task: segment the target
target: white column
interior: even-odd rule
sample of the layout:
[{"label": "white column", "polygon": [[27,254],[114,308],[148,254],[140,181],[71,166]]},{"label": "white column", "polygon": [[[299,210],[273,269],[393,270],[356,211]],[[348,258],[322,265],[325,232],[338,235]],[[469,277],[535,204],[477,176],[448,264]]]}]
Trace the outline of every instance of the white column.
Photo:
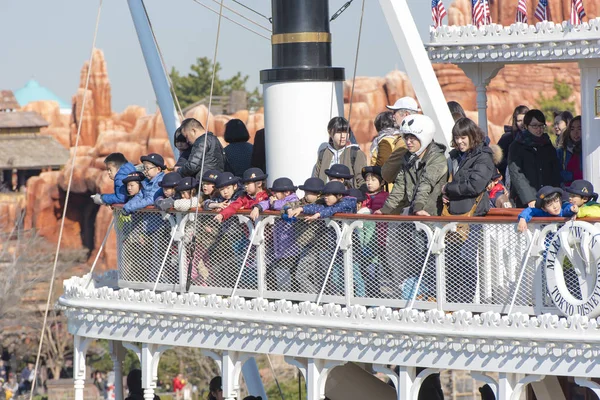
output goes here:
[{"label": "white column", "polygon": [[142,375],[142,386],[144,389],[144,400],[154,400],[154,392],[156,388],[158,365],[161,354],[171,347],[154,344],[142,343],[141,356],[140,360]]},{"label": "white column", "polygon": [[227,351],[223,351],[222,364],[221,366],[222,370],[222,380],[223,396],[224,400],[235,400],[238,395],[238,390],[239,384],[236,378],[237,375],[236,370],[236,364],[238,360],[238,356],[237,352]]},{"label": "white column", "polygon": [[416,392],[415,397],[410,397],[413,393],[413,386],[415,382],[416,376],[416,367],[400,366],[398,376],[398,399],[415,400],[418,398],[418,391]]},{"label": "white column", "polygon": [[74,378],[75,400],[84,400],[84,391],[86,376],[86,356],[87,350],[92,339],[76,335],[74,337]]},{"label": "white column", "polygon": [[302,184],[307,177],[312,176],[312,171],[318,157],[318,149],[329,140],[327,126],[332,117],[343,116],[343,82],[338,82],[281,82],[264,84],[263,91],[265,110],[265,129],[266,163],[269,185],[274,179],[284,176],[289,177],[296,184]]},{"label": "white column", "polygon": [[126,350],[120,341],[111,340],[109,343],[110,352],[113,363],[115,386],[114,390],[115,396],[115,400],[124,400],[123,381],[123,373],[122,364],[125,358]]},{"label": "white column", "polygon": [[497,400],[520,400],[523,396],[525,387],[529,384],[543,380],[546,377],[542,375],[525,375],[523,378],[519,379],[520,374],[510,373],[499,373]]},{"label": "white column", "polygon": [[594,88],[600,79],[600,60],[596,59],[579,61],[581,76],[581,97],[582,119],[582,154],[583,160],[584,178],[592,183],[595,188],[600,188],[600,119],[595,118]]},{"label": "white column", "polygon": [[451,133],[454,123],[445,98],[430,61],[406,0],[379,0],[380,5],[395,42],[409,78],[414,89],[424,114],[432,118],[436,125],[436,131],[435,140],[448,146],[451,141]]},{"label": "white column", "polygon": [[504,64],[494,63],[472,63],[470,64],[459,64],[460,67],[474,84],[476,88],[477,97],[476,98],[478,113],[478,124],[488,137],[487,99],[487,87],[491,81],[504,66]]}]

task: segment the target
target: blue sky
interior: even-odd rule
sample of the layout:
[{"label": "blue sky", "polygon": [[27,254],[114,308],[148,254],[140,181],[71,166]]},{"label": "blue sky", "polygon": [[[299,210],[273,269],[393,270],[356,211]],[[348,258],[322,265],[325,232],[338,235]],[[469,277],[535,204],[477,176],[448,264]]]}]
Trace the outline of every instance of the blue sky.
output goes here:
[{"label": "blue sky", "polygon": [[[98,3],[92,0],[2,0],[0,4],[0,37],[5,38],[0,66],[0,89],[19,89],[33,76],[68,102],[77,89],[81,65],[89,58]],[[104,0],[97,42],[97,46],[104,51],[112,88],[112,103],[114,111],[121,112],[128,104],[142,105],[152,112],[156,109],[154,96],[129,12],[126,0]],[[146,5],[167,65],[185,73],[197,57],[213,55],[218,16],[190,0],[146,0]],[[228,77],[239,71],[250,76],[248,89],[259,86],[259,70],[271,67],[270,42],[223,19],[221,32],[218,59],[222,66],[221,77]],[[402,69],[402,64],[377,0],[367,0],[357,74],[361,76],[382,76],[396,68]],[[331,26],[333,37],[333,64],[346,68],[347,77],[352,77],[361,6],[361,0],[355,1]],[[424,39],[428,36],[431,12],[429,0],[407,0]],[[270,0],[239,0],[266,15],[271,16]],[[238,6],[230,0],[225,0],[225,4],[264,25],[268,25],[268,21]],[[347,0],[330,0],[330,14],[334,12]],[[202,3],[218,10],[218,0],[197,0]],[[226,13],[233,18],[240,19],[230,13]],[[447,9],[452,1],[445,2]]]}]

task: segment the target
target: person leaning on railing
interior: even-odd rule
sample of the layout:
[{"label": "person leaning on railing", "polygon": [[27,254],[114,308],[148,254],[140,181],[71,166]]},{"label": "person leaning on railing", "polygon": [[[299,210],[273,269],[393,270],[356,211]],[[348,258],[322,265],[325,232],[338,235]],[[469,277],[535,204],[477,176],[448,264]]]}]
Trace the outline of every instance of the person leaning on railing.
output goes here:
[{"label": "person leaning on railing", "polygon": [[394,187],[382,209],[375,213],[380,214],[400,214],[425,216],[440,215],[442,207],[441,191],[443,186],[447,181],[448,165],[445,154],[446,147],[433,141],[435,130],[434,122],[427,116],[417,114],[406,117],[401,123],[400,130],[404,137],[408,151],[404,154],[401,167],[394,181]]},{"label": "person leaning on railing", "polygon": [[[453,127],[451,145],[454,149],[449,154],[449,181],[442,189],[444,206],[441,216],[484,216],[490,208],[487,186],[496,170],[491,149],[484,141],[484,135],[480,128],[471,120],[467,118],[459,118]],[[472,302],[475,294],[478,273],[477,252],[478,245],[481,241],[481,225],[475,224],[459,224],[456,229],[457,233],[449,238],[457,239],[446,244],[454,250],[448,254],[447,287],[447,301],[467,303]]]}]

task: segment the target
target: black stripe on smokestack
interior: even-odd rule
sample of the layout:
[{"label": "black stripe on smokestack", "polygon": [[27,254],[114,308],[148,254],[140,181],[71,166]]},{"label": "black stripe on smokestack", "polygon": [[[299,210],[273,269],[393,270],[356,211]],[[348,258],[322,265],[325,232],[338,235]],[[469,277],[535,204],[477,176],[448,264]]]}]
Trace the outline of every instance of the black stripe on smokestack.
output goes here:
[{"label": "black stripe on smokestack", "polygon": [[332,62],[331,49],[331,35],[329,27],[329,13],[328,0],[272,0],[273,29],[272,44],[272,69],[261,71],[260,75],[261,83],[300,81],[341,81],[345,79],[344,69],[331,67]]}]

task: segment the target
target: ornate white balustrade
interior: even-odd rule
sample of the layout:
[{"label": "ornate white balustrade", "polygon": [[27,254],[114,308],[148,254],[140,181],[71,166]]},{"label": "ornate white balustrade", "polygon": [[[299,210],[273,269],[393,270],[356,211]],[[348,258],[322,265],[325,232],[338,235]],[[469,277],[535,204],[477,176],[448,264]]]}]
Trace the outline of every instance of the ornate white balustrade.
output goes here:
[{"label": "ornate white balustrade", "polygon": [[[591,271],[590,239],[597,229],[585,222],[549,221],[531,224],[529,233],[517,233],[514,217],[495,218],[489,217],[460,221],[437,218],[419,220],[410,217],[344,216],[331,220],[321,220],[310,223],[301,220],[285,221],[278,215],[265,215],[254,223],[246,215],[237,215],[222,223],[215,222],[213,213],[183,213],[169,214],[147,210],[123,219],[118,209],[115,213],[118,244],[118,288],[124,288],[220,295],[320,303],[334,303],[347,306],[356,305],[448,311],[464,310],[481,313],[491,311],[506,313],[588,315],[597,308],[593,300],[584,308],[596,288],[596,273]],[[570,246],[560,245],[561,254],[551,259],[570,259],[549,278],[555,293],[550,293],[545,271],[550,258],[545,256],[555,233],[563,225],[563,243],[572,242]],[[583,246],[577,233],[585,236]]]}]

